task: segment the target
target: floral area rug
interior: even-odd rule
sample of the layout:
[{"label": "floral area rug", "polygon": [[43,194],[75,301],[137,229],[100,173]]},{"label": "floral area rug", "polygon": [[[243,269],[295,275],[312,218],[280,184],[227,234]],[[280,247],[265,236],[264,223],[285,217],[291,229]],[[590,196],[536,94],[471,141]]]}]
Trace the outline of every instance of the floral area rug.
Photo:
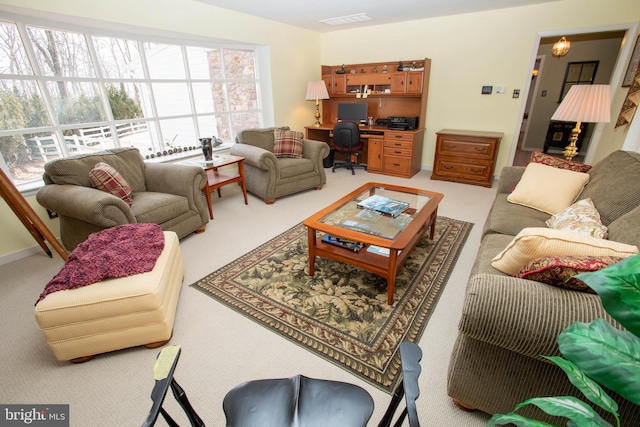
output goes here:
[{"label": "floral area rug", "polygon": [[391,392],[397,384],[401,372],[399,346],[402,341],[416,342],[420,337],[444,287],[473,224],[444,217],[437,217],[434,240],[428,239],[428,232],[423,236],[397,273],[393,307],[387,304],[386,279],[350,265],[317,256],[315,277],[308,276],[308,252],[306,227],[299,224],[229,264],[198,281],[191,286],[260,324],[387,392]]}]

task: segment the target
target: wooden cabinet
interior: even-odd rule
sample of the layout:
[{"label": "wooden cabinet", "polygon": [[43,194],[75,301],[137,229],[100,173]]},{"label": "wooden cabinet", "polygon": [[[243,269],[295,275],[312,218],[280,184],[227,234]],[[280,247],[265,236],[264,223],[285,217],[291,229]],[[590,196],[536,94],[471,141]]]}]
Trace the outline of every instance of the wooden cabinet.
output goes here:
[{"label": "wooden cabinet", "polygon": [[376,136],[372,135],[368,137],[367,146],[368,150],[367,163],[367,170],[370,172],[382,172],[383,168],[383,136]]},{"label": "wooden cabinet", "polygon": [[345,74],[337,75],[328,74],[321,77],[325,82],[329,95],[340,95],[345,93]]},{"label": "wooden cabinet", "polygon": [[391,75],[391,92],[397,94],[422,94],[423,90],[423,80],[424,74],[423,72],[409,71],[397,72]]},{"label": "wooden cabinet", "polygon": [[450,130],[446,129],[436,132],[437,136],[433,169],[431,179],[451,181],[482,186],[491,187],[499,145],[504,133],[457,130]]},{"label": "wooden cabinet", "polygon": [[352,74],[346,75],[346,93],[352,94],[356,94],[360,93],[364,95],[365,91],[368,95],[381,95],[391,91],[391,75],[386,73],[375,73],[373,74]]},{"label": "wooden cabinet", "polygon": [[415,132],[405,131],[385,131],[383,142],[382,169],[382,173],[385,174],[409,178],[419,172],[421,167],[422,153],[422,148],[424,136],[424,129]]}]

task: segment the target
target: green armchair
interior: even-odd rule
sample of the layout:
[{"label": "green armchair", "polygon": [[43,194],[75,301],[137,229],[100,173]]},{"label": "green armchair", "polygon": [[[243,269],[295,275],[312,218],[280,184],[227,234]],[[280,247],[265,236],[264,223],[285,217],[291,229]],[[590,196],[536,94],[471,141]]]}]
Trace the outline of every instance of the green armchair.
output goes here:
[{"label": "green armchair", "polygon": [[[174,231],[180,239],[195,231],[203,232],[209,219],[207,206],[201,189],[205,187],[206,174],[200,167],[163,163],[145,163],[137,148],[116,148],[95,153],[78,155],[51,161],[46,164],[43,178],[45,185],[38,191],[36,198],[40,205],[59,215],[61,239],[64,246],[70,251],[88,238],[89,234],[118,225],[130,223],[156,223],[166,231]],[[89,174],[98,162],[108,163],[121,175],[132,188],[133,196],[131,205],[115,195],[92,187]]]},{"label": "green armchair", "polygon": [[[244,129],[237,134],[236,143],[229,149],[232,155],[244,157],[245,176],[247,191],[261,198],[268,204],[274,203],[276,198],[313,188],[320,189],[326,182],[323,160],[329,153],[329,146],[325,142],[303,139],[303,158],[279,158],[274,155],[274,128]],[[287,126],[278,129],[289,130]]]}]

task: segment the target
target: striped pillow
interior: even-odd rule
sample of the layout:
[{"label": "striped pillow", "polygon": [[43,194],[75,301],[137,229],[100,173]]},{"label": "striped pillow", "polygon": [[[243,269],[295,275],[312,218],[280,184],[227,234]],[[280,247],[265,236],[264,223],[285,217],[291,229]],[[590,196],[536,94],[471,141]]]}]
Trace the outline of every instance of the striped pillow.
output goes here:
[{"label": "striped pillow", "polygon": [[303,142],[302,144],[303,135],[301,132],[291,131],[287,131],[279,129],[274,129],[274,147],[273,152],[276,157],[281,158],[302,158]]},{"label": "striped pillow", "polygon": [[587,257],[610,256],[627,257],[638,253],[638,247],[568,231],[534,227],[522,229],[502,252],[492,259],[491,265],[496,269],[508,275],[514,275],[526,264],[541,257],[560,256],[578,256]]},{"label": "striped pillow", "polygon": [[118,197],[124,201],[131,207],[132,201],[132,188],[122,176],[121,174],[108,164],[103,162],[98,162],[90,172],[89,176],[92,186],[97,189],[111,194]]}]

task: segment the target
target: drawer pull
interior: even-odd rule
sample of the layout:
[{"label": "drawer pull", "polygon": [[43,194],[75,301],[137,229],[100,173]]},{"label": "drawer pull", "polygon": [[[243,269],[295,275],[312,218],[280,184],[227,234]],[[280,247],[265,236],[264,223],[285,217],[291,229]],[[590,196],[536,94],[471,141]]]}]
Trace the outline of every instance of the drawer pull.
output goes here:
[{"label": "drawer pull", "polygon": [[471,171],[475,173],[479,173],[483,172],[483,169],[477,168],[471,168]]},{"label": "drawer pull", "polygon": [[455,144],[448,144],[445,146],[449,149],[453,150],[457,149],[457,145]]},{"label": "drawer pull", "polygon": [[474,146],[474,150],[478,152],[486,152],[487,150],[487,148],[485,147],[480,147],[476,146],[475,148]]},{"label": "drawer pull", "polygon": [[442,165],[442,168],[448,170],[454,169],[453,168],[452,166]]},{"label": "drawer pull", "polygon": [[397,150],[393,152],[396,154],[402,154],[402,152]]},{"label": "drawer pull", "polygon": [[403,135],[395,135],[395,138],[403,138]]},{"label": "drawer pull", "polygon": [[393,163],[393,165],[397,167],[401,166],[401,165],[397,163]]}]

